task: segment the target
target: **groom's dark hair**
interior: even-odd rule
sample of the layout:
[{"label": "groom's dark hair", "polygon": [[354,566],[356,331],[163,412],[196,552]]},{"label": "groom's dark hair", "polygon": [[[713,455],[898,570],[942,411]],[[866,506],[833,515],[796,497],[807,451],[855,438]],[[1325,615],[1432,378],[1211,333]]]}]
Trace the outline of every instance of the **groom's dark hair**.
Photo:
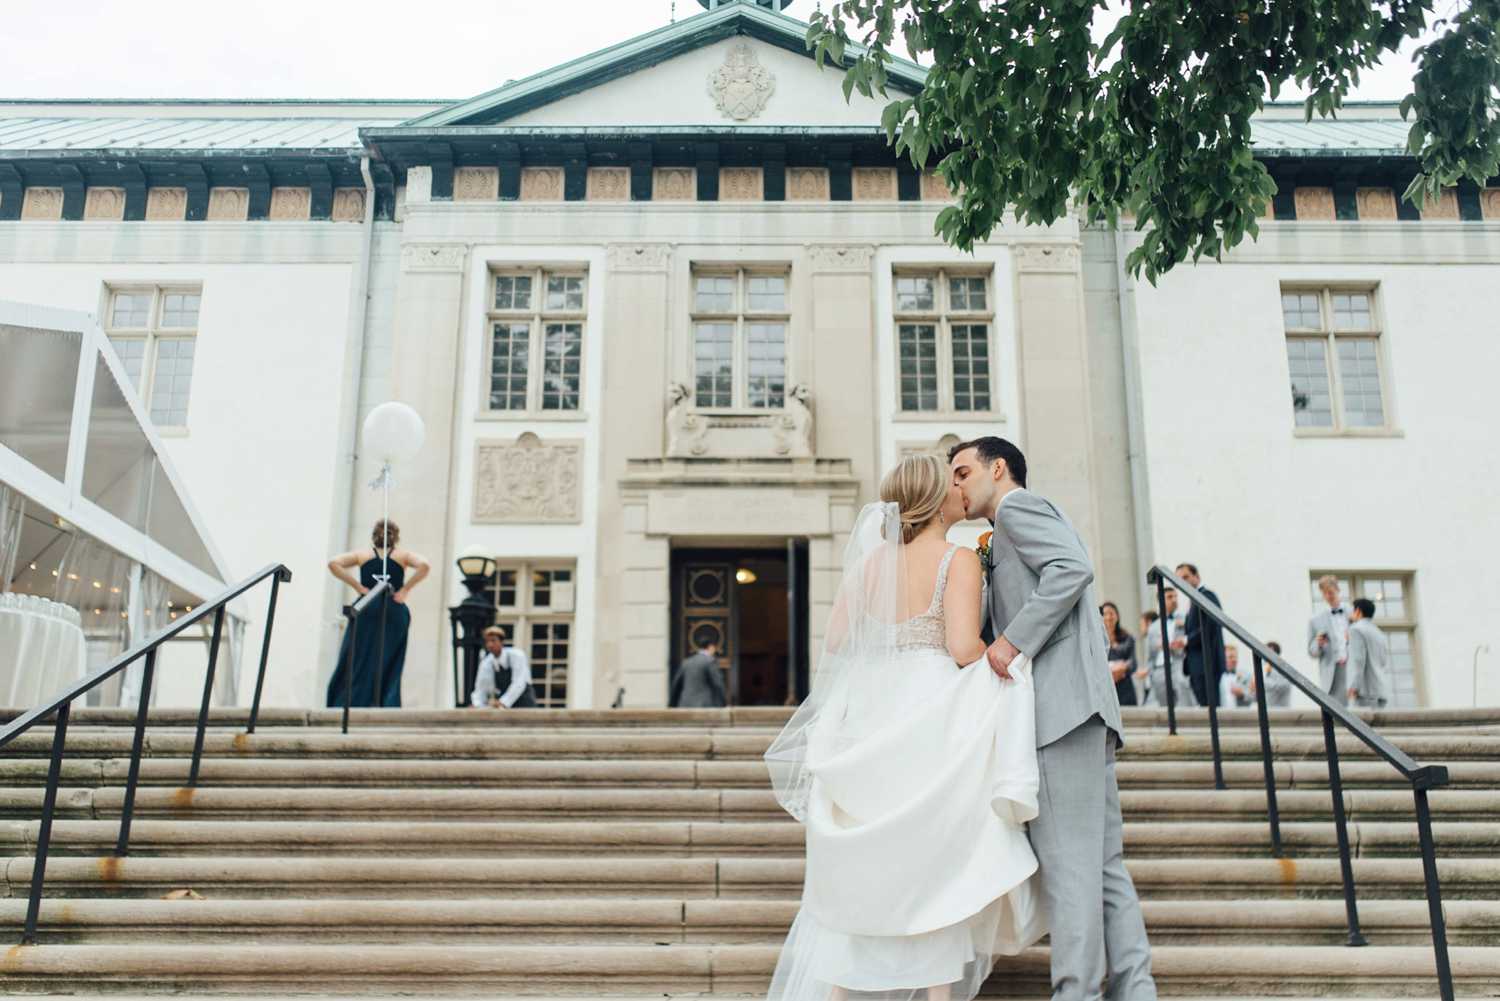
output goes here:
[{"label": "groom's dark hair", "polygon": [[1025,457],[1019,448],[1007,440],[996,436],[986,436],[958,443],[948,450],[948,458],[950,463],[958,453],[971,448],[975,449],[980,462],[988,465],[998,459],[1004,460],[1011,477],[1019,487],[1026,488],[1027,470]]}]

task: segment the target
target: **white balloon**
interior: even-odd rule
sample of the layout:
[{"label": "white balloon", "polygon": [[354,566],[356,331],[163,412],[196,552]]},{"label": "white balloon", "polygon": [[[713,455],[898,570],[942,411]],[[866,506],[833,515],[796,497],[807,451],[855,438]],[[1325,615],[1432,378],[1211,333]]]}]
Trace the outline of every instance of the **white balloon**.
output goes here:
[{"label": "white balloon", "polygon": [[383,462],[398,463],[415,457],[420,451],[425,439],[425,426],[419,414],[409,405],[394,400],[375,407],[365,419],[362,429],[365,453]]}]

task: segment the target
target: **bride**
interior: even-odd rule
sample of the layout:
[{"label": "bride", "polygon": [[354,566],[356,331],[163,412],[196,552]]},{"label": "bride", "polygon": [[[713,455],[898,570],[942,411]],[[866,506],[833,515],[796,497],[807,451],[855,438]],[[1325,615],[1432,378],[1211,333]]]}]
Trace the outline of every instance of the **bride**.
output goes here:
[{"label": "bride", "polygon": [[765,755],[778,800],[806,829],[806,874],[802,904],[780,956],[768,997],[774,1001],[969,1001],[980,991],[997,955],[1013,954],[1042,938],[1047,920],[1035,882],[1037,867],[1024,827],[1037,813],[1038,776],[1030,667],[1023,656],[1012,665],[1013,680],[1003,682],[988,669],[980,636],[981,568],[975,553],[946,543],[947,528],[964,518],[962,500],[943,463],[931,455],[905,458],[880,484],[881,503],[865,506],[853,529],[812,692]]}]

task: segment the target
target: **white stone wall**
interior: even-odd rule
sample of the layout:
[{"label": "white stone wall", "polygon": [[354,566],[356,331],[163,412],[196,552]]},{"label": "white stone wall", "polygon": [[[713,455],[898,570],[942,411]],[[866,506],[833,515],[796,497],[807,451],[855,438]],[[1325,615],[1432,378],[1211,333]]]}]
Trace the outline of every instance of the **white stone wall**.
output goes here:
[{"label": "white stone wall", "polygon": [[[1428,706],[1472,705],[1471,666],[1477,646],[1491,644],[1488,660],[1481,653],[1479,703],[1494,704],[1500,693],[1490,615],[1500,588],[1500,525],[1492,511],[1500,480],[1491,402],[1500,365],[1500,226],[1489,223],[1344,224],[1263,223],[1261,240],[1218,263],[1180,266],[1153,288],[1144,282],[1135,286],[1151,529],[1157,562],[1194,561],[1233,616],[1261,637],[1280,640],[1295,665],[1312,669],[1304,650],[1311,569],[1404,571],[1415,574],[1419,690]],[[1315,438],[1294,435],[1280,301],[1281,282],[1378,282],[1392,432],[1386,436]]]},{"label": "white stone wall", "polygon": [[[233,576],[248,574],[271,562],[285,562],[295,577],[281,592],[264,700],[270,705],[322,705],[323,651],[337,627],[335,590],[324,565],[334,545],[333,527],[346,500],[338,491],[340,410],[353,404],[353,386],[344,369],[359,227],[330,224],[10,223],[0,249],[0,297],[99,313],[106,307],[106,285],[117,283],[177,283],[201,285],[203,294],[186,431],[163,434],[170,455]],[[248,701],[264,623],[266,594],[258,590],[250,598],[241,698]]]}]

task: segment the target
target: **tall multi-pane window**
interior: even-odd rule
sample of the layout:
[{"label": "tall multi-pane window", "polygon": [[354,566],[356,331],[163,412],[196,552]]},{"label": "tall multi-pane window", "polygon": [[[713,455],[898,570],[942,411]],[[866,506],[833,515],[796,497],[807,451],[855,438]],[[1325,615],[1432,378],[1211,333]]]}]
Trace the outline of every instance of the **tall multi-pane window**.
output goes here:
[{"label": "tall multi-pane window", "polygon": [[159,427],[184,429],[186,425],[202,292],[195,288],[165,287],[123,287],[110,290],[105,319],[106,332],[127,373],[146,406],[151,420]]},{"label": "tall multi-pane window", "polygon": [[496,574],[496,623],[506,630],[512,644],[527,655],[531,668],[533,690],[539,704],[545,708],[566,708],[568,675],[574,630],[574,568],[571,563],[529,562],[499,563]]},{"label": "tall multi-pane window", "polygon": [[489,363],[488,410],[503,412],[540,413],[576,411],[580,408],[584,333],[586,318],[586,275],[580,271],[539,269],[497,271],[492,277],[493,284],[489,317]]},{"label": "tall multi-pane window", "polygon": [[705,269],[695,272],[692,304],[694,399],[696,407],[715,409],[776,409],[784,407],[787,387],[787,334],[789,323],[788,274],[744,269],[718,271]]},{"label": "tall multi-pane window", "polygon": [[902,412],[965,413],[993,410],[993,315],[987,275],[932,271],[899,271],[894,277],[894,311],[899,371],[898,402]]},{"label": "tall multi-pane window", "polygon": [[1377,609],[1373,623],[1386,635],[1390,645],[1393,695],[1392,707],[1409,708],[1418,706],[1420,701],[1417,682],[1417,645],[1414,637],[1418,624],[1413,592],[1412,574],[1393,572],[1357,573],[1321,570],[1310,574],[1311,609],[1314,614],[1328,608],[1317,584],[1319,578],[1331,572],[1338,579],[1340,591],[1346,603],[1361,597],[1370,599]]},{"label": "tall multi-pane window", "polygon": [[1283,288],[1282,303],[1295,427],[1338,431],[1385,428],[1389,424],[1381,370],[1380,329],[1372,290],[1329,288]]}]

